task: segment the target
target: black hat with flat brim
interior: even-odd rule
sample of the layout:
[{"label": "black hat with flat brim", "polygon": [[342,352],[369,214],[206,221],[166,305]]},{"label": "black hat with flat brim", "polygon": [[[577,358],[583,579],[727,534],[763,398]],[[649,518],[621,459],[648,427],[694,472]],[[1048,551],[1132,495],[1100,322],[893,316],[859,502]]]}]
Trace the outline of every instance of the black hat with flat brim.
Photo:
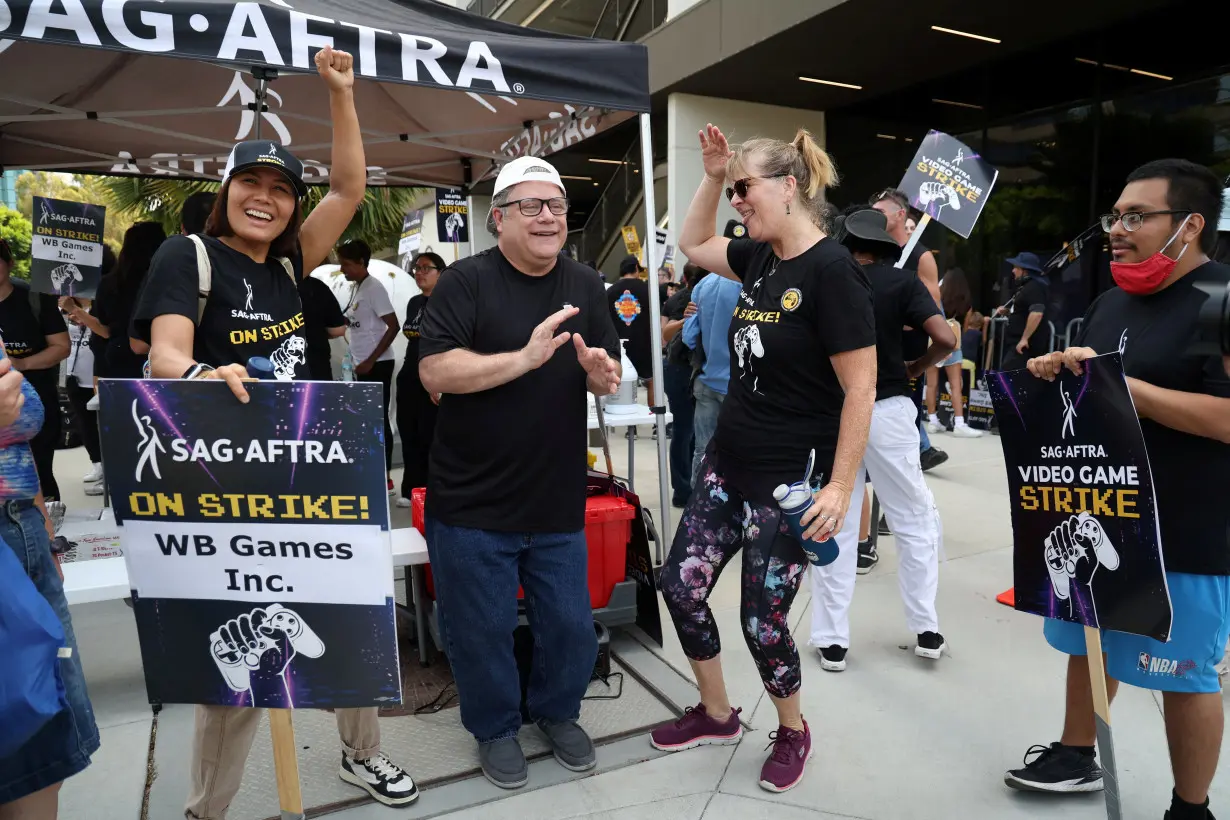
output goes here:
[{"label": "black hat with flat brim", "polygon": [[881,243],[887,246],[884,251],[900,252],[900,245],[886,232],[887,218],[882,212],[871,208],[865,208],[848,215],[841,220],[838,233],[842,235],[842,244],[848,244],[849,237],[854,237],[865,242]]}]

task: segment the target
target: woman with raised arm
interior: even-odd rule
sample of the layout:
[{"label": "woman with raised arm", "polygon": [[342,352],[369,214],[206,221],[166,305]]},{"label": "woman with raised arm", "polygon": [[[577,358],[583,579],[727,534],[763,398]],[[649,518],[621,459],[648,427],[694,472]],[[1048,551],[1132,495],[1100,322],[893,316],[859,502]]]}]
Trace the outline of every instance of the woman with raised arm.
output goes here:
[{"label": "woman with raised arm", "polygon": [[[805,537],[823,542],[842,528],[867,439],[876,388],[875,328],[870,284],[847,250],[818,228],[824,189],[836,184],[836,172],[829,157],[802,128],[791,142],[755,138],[732,153],[721,131],[710,124],[700,134],[705,175],[686,216],[678,245],[689,261],[743,284],[730,328],[731,369],[729,390],[661,576],[662,591],[700,688],[701,703],[678,720],[652,732],[653,746],[670,751],[738,742],[742,733],[737,710],[731,707],[723,682],[718,631],[708,600],[721,572],[742,548],[741,620],[744,637],[780,718],[771,753],[761,770],[760,786],[779,793],[799,784],[813,749],[811,732],[800,711],[801,662],[786,617],[808,563],[801,545],[786,530],[773,488],[801,480],[814,449],[816,458],[814,503],[804,516]],[[731,240],[714,233],[722,188],[747,227],[747,238]]]},{"label": "woman with raised arm", "polygon": [[[316,53],[315,65],[329,93],[333,136],[329,192],[305,219],[302,214],[303,163],[276,141],[262,140],[238,143],[231,152],[217,198],[202,235],[169,237],[156,254],[133,322],[136,334],[150,341],[149,365],[152,378],[223,379],[241,403],[249,400],[243,381],[252,357],[269,359],[279,380],[310,379],[298,281],[322,263],[349,224],[362,201],[366,185],[365,155],[353,97],[353,59],[349,53],[326,48]],[[221,819],[239,788],[246,759],[260,720],[260,710],[254,708],[197,705],[190,790],[184,815],[197,820]],[[337,710],[336,717],[344,749],[339,776],[387,805],[405,805],[417,799],[418,791],[411,777],[379,751],[377,708]],[[211,283],[206,294],[201,295],[198,248],[203,246]]]}]

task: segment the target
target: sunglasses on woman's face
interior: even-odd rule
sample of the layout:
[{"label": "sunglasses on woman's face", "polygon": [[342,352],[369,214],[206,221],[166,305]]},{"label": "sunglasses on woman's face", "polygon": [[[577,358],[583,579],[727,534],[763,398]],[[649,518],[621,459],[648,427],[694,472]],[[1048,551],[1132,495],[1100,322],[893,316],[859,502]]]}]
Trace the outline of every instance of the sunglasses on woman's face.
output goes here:
[{"label": "sunglasses on woman's face", "polygon": [[785,173],[780,173],[762,177],[747,177],[736,180],[724,190],[728,201],[732,201],[736,194],[742,199],[746,198],[751,183],[760,180],[783,178],[790,175]]}]

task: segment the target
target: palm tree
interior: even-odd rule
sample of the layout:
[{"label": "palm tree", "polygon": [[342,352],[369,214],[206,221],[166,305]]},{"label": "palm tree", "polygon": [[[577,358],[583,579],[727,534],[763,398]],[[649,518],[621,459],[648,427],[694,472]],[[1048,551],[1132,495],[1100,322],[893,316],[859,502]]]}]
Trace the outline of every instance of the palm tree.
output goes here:
[{"label": "palm tree", "polygon": [[[160,222],[169,234],[180,230],[180,214],[184,201],[198,191],[217,191],[219,183],[201,180],[182,180],[165,178],[119,177],[98,178],[111,207],[133,218]],[[395,246],[403,225],[404,216],[424,193],[421,188],[367,187],[364,200],[351,223],[341,238],[342,242],[358,239],[365,241],[374,251]],[[304,202],[305,218],[328,191],[322,186],[311,186]]]}]

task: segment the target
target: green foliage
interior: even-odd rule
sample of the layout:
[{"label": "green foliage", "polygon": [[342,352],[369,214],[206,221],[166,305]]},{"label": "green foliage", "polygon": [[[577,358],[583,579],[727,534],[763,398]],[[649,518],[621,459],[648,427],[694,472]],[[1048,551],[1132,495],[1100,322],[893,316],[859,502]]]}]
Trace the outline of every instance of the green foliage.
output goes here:
[{"label": "green foliage", "polygon": [[[180,230],[180,212],[187,197],[199,191],[217,190],[219,185],[213,182],[176,180],[164,178],[108,177],[97,179],[106,193],[107,201],[118,211],[133,219],[159,221],[170,234]],[[340,241],[360,239],[376,250],[395,245],[400,235],[404,216],[421,193],[418,189],[369,187],[362,204]],[[304,201],[305,218],[327,193],[327,188],[313,185]]]},{"label": "green foliage", "polygon": [[21,213],[0,204],[0,237],[8,243],[13,256],[13,264],[11,275],[25,280],[29,278],[32,223]]}]

